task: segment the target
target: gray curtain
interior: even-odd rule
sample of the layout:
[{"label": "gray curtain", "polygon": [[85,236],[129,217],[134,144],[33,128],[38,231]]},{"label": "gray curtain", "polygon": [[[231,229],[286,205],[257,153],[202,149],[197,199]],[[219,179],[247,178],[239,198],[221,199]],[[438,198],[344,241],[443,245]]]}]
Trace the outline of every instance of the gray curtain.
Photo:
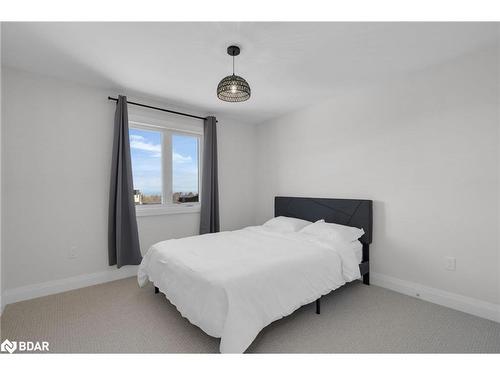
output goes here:
[{"label": "gray curtain", "polygon": [[140,251],[136,218],[135,205],[133,199],[133,188],[132,171],[129,138],[127,100],[126,96],[119,96],[116,108],[114,123],[114,134],[111,175],[108,232],[108,243],[109,265],[117,265],[118,268],[125,265],[136,265],[140,263],[142,258]]},{"label": "gray curtain", "polygon": [[200,234],[219,232],[219,208],[218,185],[217,142],[217,134],[216,127],[217,121],[215,117],[211,116],[205,119],[204,124],[204,138],[202,176],[201,201]]}]

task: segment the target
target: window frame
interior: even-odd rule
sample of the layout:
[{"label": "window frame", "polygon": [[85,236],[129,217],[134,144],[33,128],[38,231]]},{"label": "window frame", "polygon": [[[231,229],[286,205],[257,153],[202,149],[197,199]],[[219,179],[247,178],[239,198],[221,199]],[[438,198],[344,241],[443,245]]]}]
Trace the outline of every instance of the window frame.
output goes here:
[{"label": "window frame", "polygon": [[[203,142],[203,127],[183,126],[183,124],[150,119],[145,120],[141,119],[135,119],[131,116],[129,119],[129,129],[134,129],[160,132],[162,140],[161,170],[162,174],[161,178],[162,182],[162,204],[140,205],[135,205],[137,217],[157,215],[163,215],[189,213],[199,213],[201,209],[201,194]],[[172,141],[173,135],[197,137],[198,143],[198,202],[173,203],[172,199],[173,195],[173,152]],[[169,159],[165,155],[170,155]]]}]

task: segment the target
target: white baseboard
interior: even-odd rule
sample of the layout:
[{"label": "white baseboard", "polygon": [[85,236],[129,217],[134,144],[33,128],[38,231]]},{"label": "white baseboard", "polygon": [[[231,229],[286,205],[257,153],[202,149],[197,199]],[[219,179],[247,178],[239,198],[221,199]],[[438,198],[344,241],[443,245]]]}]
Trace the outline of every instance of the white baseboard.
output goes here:
[{"label": "white baseboard", "polygon": [[500,322],[500,305],[449,292],[396,278],[376,273],[370,272],[371,284],[395,291],[407,295],[419,298],[423,300],[437,304],[497,322]]},{"label": "white baseboard", "polygon": [[[449,292],[396,278],[376,273],[370,272],[371,284],[404,294],[464,312],[487,319],[500,322],[500,305]],[[103,271],[97,273],[81,275],[74,277],[62,279],[5,290],[1,298],[0,315],[3,311],[3,308],[8,304],[72,290],[125,278],[137,275],[137,266],[127,266],[119,269]]]},{"label": "white baseboard", "polygon": [[126,278],[136,275],[138,266],[125,266],[119,269],[113,269],[91,274],[86,274],[73,277],[36,284],[29,285],[11,289],[5,290],[2,296],[2,302],[6,305],[21,301],[63,292],[76,289]]}]

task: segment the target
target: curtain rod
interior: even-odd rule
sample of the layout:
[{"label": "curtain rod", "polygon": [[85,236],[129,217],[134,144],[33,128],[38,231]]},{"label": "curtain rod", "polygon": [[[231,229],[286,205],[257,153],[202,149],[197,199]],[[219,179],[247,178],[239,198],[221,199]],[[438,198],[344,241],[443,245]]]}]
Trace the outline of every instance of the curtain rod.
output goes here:
[{"label": "curtain rod", "polygon": [[[204,120],[207,118],[194,115],[176,111],[166,109],[147,105],[135,102],[129,101],[127,101],[127,103],[133,105],[147,108],[157,110],[174,114],[188,117]],[[108,100],[111,100],[117,102],[119,98],[115,98],[108,96]]]}]

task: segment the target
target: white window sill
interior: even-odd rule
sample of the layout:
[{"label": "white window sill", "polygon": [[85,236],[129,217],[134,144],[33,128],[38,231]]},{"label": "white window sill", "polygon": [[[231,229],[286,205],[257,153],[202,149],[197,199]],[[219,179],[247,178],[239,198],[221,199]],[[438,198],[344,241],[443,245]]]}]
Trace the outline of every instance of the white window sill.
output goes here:
[{"label": "white window sill", "polygon": [[193,204],[186,203],[181,204],[161,205],[142,205],[136,206],[136,217],[150,216],[161,215],[182,214],[199,213],[201,208],[199,203],[191,203]]}]

